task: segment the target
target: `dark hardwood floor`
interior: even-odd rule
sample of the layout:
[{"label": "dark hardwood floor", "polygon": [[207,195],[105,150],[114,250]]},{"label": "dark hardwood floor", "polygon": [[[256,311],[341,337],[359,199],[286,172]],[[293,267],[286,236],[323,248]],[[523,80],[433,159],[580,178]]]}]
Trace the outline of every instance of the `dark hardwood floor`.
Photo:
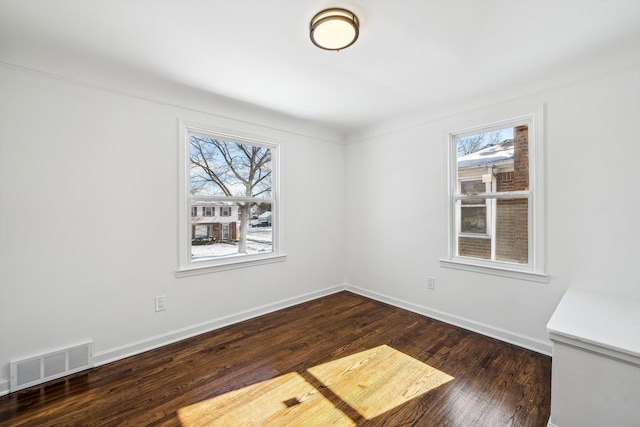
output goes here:
[{"label": "dark hardwood floor", "polygon": [[341,292],[208,333],[40,386],[0,397],[0,426],[42,426],[65,425],[107,426],[299,425],[304,426],[352,425],[365,426],[546,426],[550,409],[551,358],[539,354],[347,292]]}]

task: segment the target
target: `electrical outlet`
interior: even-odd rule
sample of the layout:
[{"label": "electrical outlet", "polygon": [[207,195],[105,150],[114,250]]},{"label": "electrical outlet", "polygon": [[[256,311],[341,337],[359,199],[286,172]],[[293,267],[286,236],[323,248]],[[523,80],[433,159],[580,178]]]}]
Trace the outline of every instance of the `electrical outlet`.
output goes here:
[{"label": "electrical outlet", "polygon": [[431,290],[435,290],[435,279],[432,277],[427,277],[427,289]]},{"label": "electrical outlet", "polygon": [[163,296],[159,296],[155,297],[155,312],[167,310],[166,309],[166,295],[161,295]]}]

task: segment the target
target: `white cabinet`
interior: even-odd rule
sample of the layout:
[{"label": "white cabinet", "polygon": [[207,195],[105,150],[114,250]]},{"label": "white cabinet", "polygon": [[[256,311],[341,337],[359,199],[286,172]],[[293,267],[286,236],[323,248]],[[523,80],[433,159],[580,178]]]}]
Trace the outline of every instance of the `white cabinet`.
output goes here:
[{"label": "white cabinet", "polygon": [[569,288],[546,327],[553,345],[551,414],[549,427],[600,427],[605,426],[628,427],[640,427],[640,301],[628,298],[614,297],[598,292]]}]

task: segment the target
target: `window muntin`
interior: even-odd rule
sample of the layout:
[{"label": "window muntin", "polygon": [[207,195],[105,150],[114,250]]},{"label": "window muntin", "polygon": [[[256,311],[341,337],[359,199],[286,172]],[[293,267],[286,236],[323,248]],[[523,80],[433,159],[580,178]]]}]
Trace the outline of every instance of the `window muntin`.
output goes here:
[{"label": "window muntin", "polygon": [[[278,222],[278,175],[280,147],[277,143],[262,141],[256,139],[216,132],[199,125],[195,125],[180,121],[181,147],[181,209],[186,215],[180,214],[180,248],[178,277],[244,266],[284,260],[285,256],[282,252],[279,236],[281,226]],[[263,213],[266,206],[269,211],[269,221],[263,226],[255,227],[255,215]],[[187,215],[195,212],[201,216]]]}]

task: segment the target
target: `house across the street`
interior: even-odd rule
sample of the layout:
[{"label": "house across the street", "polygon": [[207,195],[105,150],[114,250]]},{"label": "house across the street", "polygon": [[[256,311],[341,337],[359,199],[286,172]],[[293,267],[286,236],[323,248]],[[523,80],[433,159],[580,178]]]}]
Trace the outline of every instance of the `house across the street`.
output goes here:
[{"label": "house across the street", "polygon": [[238,206],[235,204],[220,202],[199,202],[191,206],[191,225],[192,231],[191,233],[192,243],[212,243],[215,241],[237,241],[237,233]]}]

